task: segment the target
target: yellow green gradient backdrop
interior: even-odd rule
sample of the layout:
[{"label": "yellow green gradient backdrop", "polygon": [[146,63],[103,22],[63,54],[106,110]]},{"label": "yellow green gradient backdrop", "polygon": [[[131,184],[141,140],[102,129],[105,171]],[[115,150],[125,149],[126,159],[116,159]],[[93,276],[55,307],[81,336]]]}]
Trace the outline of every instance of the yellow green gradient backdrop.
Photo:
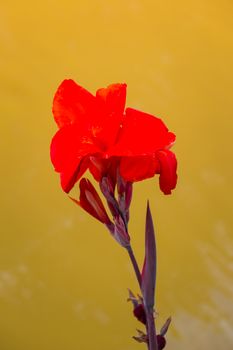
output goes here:
[{"label": "yellow green gradient backdrop", "polygon": [[220,349],[231,350],[233,345],[232,268],[232,149],[233,77],[232,70],[233,48],[233,2],[229,0],[214,1],[102,0],[30,1],[2,0],[0,4],[0,111],[1,133],[0,142],[1,164],[0,307],[0,350],[88,350],[92,349],[130,350],[146,348],[132,340],[136,328],[141,327],[131,315],[131,306],[127,301],[127,286],[138,293],[137,285],[127,255],[112,239],[104,227],[74,205],[60,189],[58,175],[53,172],[49,157],[50,140],[56,130],[51,111],[52,97],[59,83],[65,78],[72,78],[92,92],[113,82],[126,82],[128,86],[127,105],[161,117],[177,136],[177,143],[174,149],[179,161],[179,183],[173,196],[164,196],[158,189],[158,178],[136,184],[131,214],[130,230],[135,251],[141,266],[144,252],[144,224],[146,200],[150,200],[157,233],[158,255],[157,320],[158,328],[170,314],[173,320],[168,336],[168,350]]}]

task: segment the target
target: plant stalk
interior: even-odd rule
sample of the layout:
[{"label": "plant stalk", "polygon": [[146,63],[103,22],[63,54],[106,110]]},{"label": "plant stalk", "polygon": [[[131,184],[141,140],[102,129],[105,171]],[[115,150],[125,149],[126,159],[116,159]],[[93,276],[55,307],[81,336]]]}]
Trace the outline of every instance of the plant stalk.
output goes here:
[{"label": "plant stalk", "polygon": [[133,251],[131,245],[130,245],[126,247],[128,253],[132,264],[136,275],[137,279],[140,289],[141,289],[141,274]]},{"label": "plant stalk", "polygon": [[147,326],[148,342],[149,344],[148,349],[151,350],[158,350],[158,346],[157,341],[155,324],[153,310],[146,310]]},{"label": "plant stalk", "polygon": [[[158,350],[158,346],[157,342],[155,325],[154,318],[153,310],[146,310],[147,325],[146,328],[147,328],[148,342],[147,347],[148,345],[148,350]],[[131,246],[126,247],[127,250],[136,275],[137,279],[140,289],[141,289],[141,274],[133,251]]]}]

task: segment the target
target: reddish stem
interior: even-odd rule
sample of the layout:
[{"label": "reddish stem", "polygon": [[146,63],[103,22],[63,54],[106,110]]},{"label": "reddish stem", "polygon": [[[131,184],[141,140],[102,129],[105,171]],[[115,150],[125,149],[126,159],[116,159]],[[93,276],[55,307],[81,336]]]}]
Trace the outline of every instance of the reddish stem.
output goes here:
[{"label": "reddish stem", "polygon": [[132,245],[130,245],[126,247],[128,253],[134,269],[137,279],[140,289],[141,289],[141,274],[139,269],[138,264],[137,262],[131,246]]},{"label": "reddish stem", "polygon": [[146,310],[147,326],[148,342],[149,344],[148,349],[151,350],[158,350],[158,346],[157,342],[156,331],[154,319],[153,310]]},{"label": "reddish stem", "polygon": [[[158,346],[157,342],[155,324],[154,319],[153,310],[146,310],[147,325],[146,325],[148,337],[148,350],[158,350]],[[133,251],[131,245],[130,245],[126,247],[127,250],[136,275],[137,279],[140,289],[141,289],[141,274]]]}]

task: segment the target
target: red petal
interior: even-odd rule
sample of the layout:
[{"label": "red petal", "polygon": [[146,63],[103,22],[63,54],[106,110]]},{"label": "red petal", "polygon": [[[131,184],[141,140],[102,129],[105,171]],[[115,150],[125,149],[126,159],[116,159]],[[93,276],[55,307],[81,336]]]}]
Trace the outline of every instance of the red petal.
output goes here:
[{"label": "red petal", "polygon": [[72,80],[64,80],[59,87],[54,97],[53,104],[53,112],[55,120],[59,127],[60,128],[67,125],[77,122],[86,123],[92,119],[92,113],[96,108],[96,104],[95,97],[85,89],[78,85]]},{"label": "red petal", "polygon": [[89,170],[95,180],[99,182],[102,178],[106,171],[106,169],[108,165],[109,160],[107,159],[103,159],[97,155],[98,156],[92,156],[90,157]]},{"label": "red petal", "polygon": [[112,84],[106,88],[102,88],[96,91],[96,101],[98,108],[99,114],[96,114],[96,118],[92,130],[96,140],[104,151],[107,151],[115,142],[120,129],[120,126],[122,122],[124,109],[125,105],[126,95],[126,84]]},{"label": "red petal", "polygon": [[169,131],[161,119],[155,117],[149,114],[129,108],[126,108],[126,115],[123,120],[121,132],[120,132],[116,146],[109,151],[108,155],[131,156],[139,156],[144,155],[151,154],[158,150],[162,148],[166,148],[170,146],[174,143],[175,139],[175,135]]},{"label": "red petal", "polygon": [[176,186],[177,180],[177,176],[176,172],[177,168],[177,163],[176,159],[175,154],[168,150],[161,150],[157,152],[157,157],[160,164],[160,176],[159,180],[161,189],[164,193],[165,194],[171,194],[171,190],[173,190]]},{"label": "red petal", "polygon": [[152,177],[159,171],[159,166],[160,168],[157,158],[153,155],[148,155],[150,156],[124,157],[122,158],[120,164],[120,173],[123,178],[127,181],[131,182],[144,180],[144,179]]},{"label": "red petal", "polygon": [[97,100],[103,107],[107,112],[109,115],[114,114],[123,114],[125,106],[126,96],[126,89],[127,85],[125,84],[114,84],[110,85],[106,88],[102,88],[98,90],[97,89],[96,96]]},{"label": "red petal", "polygon": [[85,159],[79,159],[77,162],[71,163],[66,167],[65,171],[61,172],[60,175],[61,186],[64,191],[64,192],[69,193],[75,184],[81,177],[84,174],[88,167],[88,162],[89,162],[88,158],[83,158]]},{"label": "red petal", "polygon": [[64,127],[57,132],[52,140],[51,147],[51,159],[56,171],[61,173],[61,183],[62,187],[65,192],[69,192],[77,181],[81,177],[88,167],[89,162],[86,156],[98,152],[99,150],[93,143],[92,139],[81,135],[85,135],[85,131],[81,130],[76,123],[75,124]]},{"label": "red petal", "polygon": [[90,157],[89,170],[91,174],[92,174],[96,181],[100,182],[100,181],[104,176],[109,178],[111,182],[113,188],[115,188],[116,182],[117,168],[118,170],[119,161],[117,158],[113,157],[106,159],[101,158],[101,155],[95,155],[97,156],[92,156]]}]

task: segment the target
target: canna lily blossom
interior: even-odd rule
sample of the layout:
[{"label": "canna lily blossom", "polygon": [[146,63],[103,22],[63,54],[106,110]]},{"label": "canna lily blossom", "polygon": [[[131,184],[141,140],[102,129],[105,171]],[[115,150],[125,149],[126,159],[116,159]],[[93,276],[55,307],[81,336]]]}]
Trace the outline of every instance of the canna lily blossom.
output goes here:
[{"label": "canna lily blossom", "polygon": [[88,169],[99,183],[103,177],[112,174],[112,179],[116,178],[116,173],[118,168],[121,177],[128,182],[140,181],[158,174],[160,187],[164,194],[170,194],[175,187],[177,179],[176,170],[177,165],[175,155],[169,150],[175,141],[175,135],[169,131],[161,119],[149,114],[130,108],[125,109],[126,91],[126,84],[113,84],[98,90],[95,96],[71,80],[64,80],[59,87],[54,97],[53,106],[53,115],[59,129],[51,142],[51,159],[56,171],[60,173],[61,185],[64,191],[68,193],[81,178]]}]

